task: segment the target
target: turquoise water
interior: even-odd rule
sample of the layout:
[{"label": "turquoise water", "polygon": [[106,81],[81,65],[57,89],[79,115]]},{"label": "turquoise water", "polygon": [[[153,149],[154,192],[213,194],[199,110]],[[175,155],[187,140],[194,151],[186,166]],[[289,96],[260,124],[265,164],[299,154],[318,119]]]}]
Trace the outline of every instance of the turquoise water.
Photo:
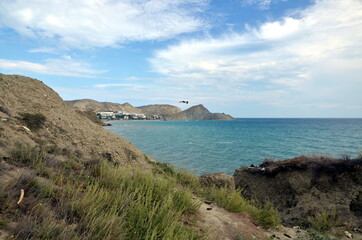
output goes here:
[{"label": "turquoise water", "polygon": [[232,174],[236,168],[253,164],[260,164],[264,158],[286,159],[305,154],[310,155],[321,154],[338,157],[348,154],[355,158],[362,149],[362,119],[239,119],[235,121],[126,121],[112,122],[112,126],[106,128],[111,131],[126,138],[144,152],[154,157],[161,162],[167,162],[179,167],[186,168],[198,174],[221,172]]}]

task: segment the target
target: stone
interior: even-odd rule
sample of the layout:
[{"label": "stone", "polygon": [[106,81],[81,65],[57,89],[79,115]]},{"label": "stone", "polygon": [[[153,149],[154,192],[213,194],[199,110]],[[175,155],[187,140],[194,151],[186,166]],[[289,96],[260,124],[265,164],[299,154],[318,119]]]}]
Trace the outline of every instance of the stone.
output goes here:
[{"label": "stone", "polygon": [[32,132],[31,131],[28,127],[24,126],[21,127],[28,132]]},{"label": "stone", "polygon": [[224,187],[230,188],[231,189],[235,189],[235,187],[234,178],[224,173],[214,173],[210,174],[207,174],[201,175],[199,179],[202,186],[206,187],[210,187],[215,186],[219,188]]},{"label": "stone", "polygon": [[344,232],[348,239],[349,238],[353,238],[353,235],[347,231]]}]

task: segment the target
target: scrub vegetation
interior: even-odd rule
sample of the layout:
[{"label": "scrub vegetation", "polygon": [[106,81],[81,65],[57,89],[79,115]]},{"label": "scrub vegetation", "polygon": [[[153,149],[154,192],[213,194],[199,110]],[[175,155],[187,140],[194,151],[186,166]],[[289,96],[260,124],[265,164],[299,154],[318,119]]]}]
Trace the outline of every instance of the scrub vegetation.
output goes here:
[{"label": "scrub vegetation", "polygon": [[[203,199],[214,201],[219,205],[231,211],[249,213],[257,222],[266,227],[276,226],[280,222],[275,208],[268,206],[261,206],[254,202],[246,200],[241,196],[240,191],[212,188],[202,188],[199,183],[198,177],[186,171],[176,169],[168,164],[153,162],[150,170],[132,166],[121,166],[103,159],[81,160],[78,152],[73,152],[55,147],[30,147],[24,144],[18,143],[12,151],[12,156],[6,162],[15,166],[19,169],[27,169],[21,176],[7,183],[0,192],[0,228],[10,233],[12,238],[19,239],[186,239],[206,239],[205,232],[195,227],[193,223],[195,215]],[[25,196],[21,203],[17,204],[21,189],[25,190]]]}]

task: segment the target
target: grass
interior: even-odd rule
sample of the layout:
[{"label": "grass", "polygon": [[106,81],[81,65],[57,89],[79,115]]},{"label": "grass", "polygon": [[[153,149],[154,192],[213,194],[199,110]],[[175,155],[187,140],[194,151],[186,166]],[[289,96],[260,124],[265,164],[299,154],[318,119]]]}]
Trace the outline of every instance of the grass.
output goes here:
[{"label": "grass", "polygon": [[336,215],[336,211],[334,210],[333,210],[329,212],[331,213],[324,212],[326,211],[316,213],[315,215],[307,218],[308,223],[309,221],[310,228],[311,228],[319,232],[325,232],[329,230],[338,225],[339,222]]},{"label": "grass", "polygon": [[[32,148],[27,145],[18,143],[12,151],[12,157],[8,161],[21,167],[27,166],[34,170],[35,174],[21,177],[18,181],[8,186],[9,191],[0,193],[0,216],[7,216],[7,220],[18,222],[17,227],[8,230],[12,232],[16,239],[182,239],[199,239],[204,237],[197,230],[184,224],[198,209],[201,203],[193,199],[193,190],[185,185],[192,183],[183,177],[185,173],[178,172],[156,173],[135,167],[120,167],[103,159],[97,159],[82,163],[73,157],[53,168],[47,162],[47,151],[37,147]],[[25,189],[26,196],[20,205],[16,205],[20,189]],[[52,174],[44,174],[44,172],[52,172]],[[55,151],[50,151],[53,156]]]},{"label": "grass", "polygon": [[233,212],[239,212],[246,213],[250,214],[253,219],[262,226],[266,228],[274,228],[281,224],[279,213],[275,207],[269,202],[263,205],[255,201],[244,198],[240,190],[232,190],[228,188],[221,188],[211,187],[203,190],[203,194],[205,198],[216,203],[227,210]]}]

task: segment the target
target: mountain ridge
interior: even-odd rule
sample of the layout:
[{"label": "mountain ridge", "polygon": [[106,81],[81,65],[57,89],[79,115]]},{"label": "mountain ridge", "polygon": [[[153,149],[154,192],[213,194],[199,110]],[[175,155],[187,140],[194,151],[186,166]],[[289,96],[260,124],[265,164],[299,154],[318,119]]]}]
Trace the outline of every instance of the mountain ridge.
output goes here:
[{"label": "mountain ridge", "polygon": [[85,111],[91,111],[95,112],[102,111],[120,111],[136,113],[141,113],[141,111],[133,106],[127,102],[122,104],[118,103],[108,102],[99,102],[95,100],[91,99],[80,99],[78,100],[71,100],[63,101],[70,107],[78,110]]}]

